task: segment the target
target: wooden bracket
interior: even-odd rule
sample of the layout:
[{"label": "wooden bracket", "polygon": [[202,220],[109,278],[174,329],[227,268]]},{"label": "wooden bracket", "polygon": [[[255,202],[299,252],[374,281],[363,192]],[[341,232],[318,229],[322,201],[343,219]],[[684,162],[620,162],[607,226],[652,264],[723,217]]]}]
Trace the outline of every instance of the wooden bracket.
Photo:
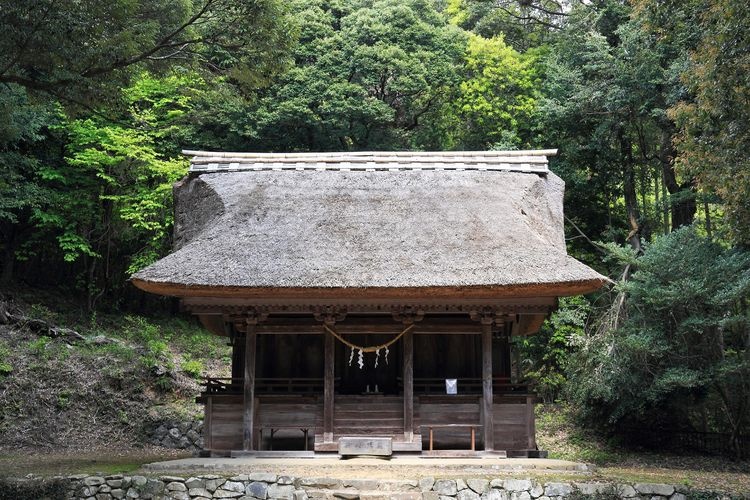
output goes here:
[{"label": "wooden bracket", "polygon": [[413,306],[403,306],[392,309],[392,316],[395,321],[399,321],[406,325],[409,325],[423,320],[425,315],[424,310]]},{"label": "wooden bracket", "polygon": [[347,310],[336,306],[320,306],[313,308],[313,314],[316,321],[322,322],[329,326],[333,325],[337,322],[342,321],[346,318]]},{"label": "wooden bracket", "polygon": [[502,325],[505,321],[508,315],[498,311],[497,309],[490,307],[484,307],[480,309],[475,309],[470,311],[470,317],[473,321],[477,321],[484,325],[491,325],[489,326]]}]

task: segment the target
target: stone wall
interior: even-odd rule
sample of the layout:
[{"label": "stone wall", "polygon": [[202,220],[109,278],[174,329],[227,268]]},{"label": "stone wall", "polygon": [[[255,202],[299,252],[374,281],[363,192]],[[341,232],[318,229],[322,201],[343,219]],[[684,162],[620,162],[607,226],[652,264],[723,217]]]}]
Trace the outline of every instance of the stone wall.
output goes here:
[{"label": "stone wall", "polygon": [[[619,484],[588,482],[549,482],[543,483],[528,479],[443,479],[425,478],[418,480],[346,480],[326,478],[297,478],[267,473],[254,473],[226,477],[215,475],[203,475],[192,477],[123,475],[93,476],[82,475],[58,478],[70,499],[100,500],[121,499],[166,499],[187,500],[192,499],[289,500],[388,500],[540,500],[613,498],[659,500],[687,500],[698,493],[684,487],[662,484]],[[29,489],[29,499],[35,496]]]},{"label": "stone wall", "polygon": [[203,447],[204,442],[202,437],[203,425],[202,421],[183,422],[177,421],[163,421],[155,426],[149,434],[149,441],[154,445],[172,449],[182,449],[195,452],[200,451]]}]

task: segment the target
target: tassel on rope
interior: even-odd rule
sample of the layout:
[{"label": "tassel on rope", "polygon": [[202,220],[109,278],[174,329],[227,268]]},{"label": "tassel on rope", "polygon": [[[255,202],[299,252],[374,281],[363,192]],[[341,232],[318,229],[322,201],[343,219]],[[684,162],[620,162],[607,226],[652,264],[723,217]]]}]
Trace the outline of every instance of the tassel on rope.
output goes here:
[{"label": "tassel on rope", "polygon": [[351,367],[354,356],[354,348],[351,348],[350,353],[349,361],[348,365]]}]

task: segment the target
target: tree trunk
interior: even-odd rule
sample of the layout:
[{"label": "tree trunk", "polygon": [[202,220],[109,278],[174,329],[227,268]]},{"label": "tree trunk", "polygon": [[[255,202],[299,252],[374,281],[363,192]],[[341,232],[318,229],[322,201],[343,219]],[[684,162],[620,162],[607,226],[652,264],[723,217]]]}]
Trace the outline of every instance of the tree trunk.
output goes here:
[{"label": "tree trunk", "polygon": [[696,215],[697,209],[695,194],[695,179],[691,178],[681,184],[677,182],[674,163],[675,153],[673,148],[672,139],[673,133],[671,129],[662,131],[661,151],[659,156],[662,164],[663,182],[669,193],[671,198],[670,203],[672,219],[672,231],[682,226],[692,224]]},{"label": "tree trunk", "polygon": [[619,137],[623,167],[623,191],[630,230],[627,239],[636,252],[642,253],[641,238],[642,227],[641,226],[641,217],[636,189],[636,180],[631,142],[622,129],[618,132]]},{"label": "tree trunk", "polygon": [[2,259],[2,272],[0,275],[0,286],[7,286],[12,282],[14,275],[15,256],[16,244],[15,231],[11,226],[7,232],[3,232],[6,236]]}]

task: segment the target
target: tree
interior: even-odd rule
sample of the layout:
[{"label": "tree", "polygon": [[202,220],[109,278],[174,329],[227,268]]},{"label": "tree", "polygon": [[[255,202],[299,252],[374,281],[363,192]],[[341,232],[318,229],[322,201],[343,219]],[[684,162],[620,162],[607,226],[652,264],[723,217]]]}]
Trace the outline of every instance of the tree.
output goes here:
[{"label": "tree", "polygon": [[227,75],[239,82],[254,85],[276,73],[294,38],[294,31],[285,15],[284,3],[277,0],[252,1],[244,0],[209,0],[187,1],[153,0],[85,0],[73,2],[59,2],[52,0],[0,0],[0,83],[10,83],[72,103],[89,106],[104,99],[117,99],[117,89],[128,84],[131,77],[147,67],[153,70],[170,66],[175,62],[193,64],[208,71]]},{"label": "tree", "polygon": [[2,274],[0,274],[0,285],[8,285],[13,279],[17,251],[33,230],[34,226],[31,220],[33,211],[45,207],[49,199],[49,193],[43,183],[42,174],[45,163],[59,144],[48,128],[61,122],[61,117],[53,105],[45,104],[37,105],[30,103],[24,89],[15,85],[0,86],[0,114],[3,118],[0,122],[0,241],[2,245]]},{"label": "tree", "polygon": [[[704,0],[693,6],[677,5],[674,10],[680,13],[675,17],[689,21],[678,25],[673,18],[656,18],[662,22],[653,29],[659,29],[663,37],[687,40],[685,54],[689,57],[681,69],[680,77],[688,91],[670,110],[670,116],[677,121],[676,139],[678,168],[687,176],[694,176],[705,190],[719,196],[725,209],[730,226],[730,238],[746,246],[750,243],[750,207],[747,202],[750,197],[750,126],[747,118],[750,113],[750,82],[747,76],[750,71],[750,8],[745,3],[722,0]],[[688,7],[699,7],[693,11]]]},{"label": "tree", "polygon": [[321,150],[439,148],[449,146],[441,131],[449,128],[441,125],[442,113],[460,79],[459,71],[465,38],[460,30],[448,24],[429,2],[422,0],[399,1],[381,0],[357,2],[296,2],[295,9],[298,19],[305,20],[295,57],[296,65],[273,85],[258,92],[243,121],[243,133],[248,149],[279,150]]},{"label": "tree", "polygon": [[484,149],[495,146],[502,149],[528,148],[532,141],[533,120],[537,105],[539,81],[534,53],[522,55],[506,45],[501,36],[487,39],[472,34],[466,52],[465,76],[460,85],[460,91],[456,101],[457,113],[463,124],[462,146],[468,149]]},{"label": "tree", "polygon": [[43,166],[39,174],[49,198],[45,204],[34,208],[31,219],[37,229],[32,238],[41,246],[53,241],[60,259],[76,270],[77,286],[86,293],[88,309],[94,309],[98,300],[105,292],[113,295],[120,289],[128,275],[164,255],[169,250],[172,221],[171,196],[172,184],[186,173],[186,161],[173,141],[183,117],[191,108],[194,95],[200,92],[200,81],[193,73],[159,78],[143,73],[132,86],[122,91],[129,111],[120,118],[119,123],[113,123],[99,116],[67,120],[59,126],[66,139],[66,154],[63,160]]},{"label": "tree", "polygon": [[563,153],[556,167],[570,183],[569,200],[578,199],[568,206],[592,209],[589,213],[569,213],[580,228],[597,238],[629,242],[637,250],[652,232],[661,233],[692,223],[696,210],[694,181],[690,176],[681,179],[675,169],[675,154],[671,140],[676,125],[667,115],[667,109],[684,88],[673,68],[680,60],[669,44],[657,44],[654,39],[643,36],[641,23],[630,18],[631,10],[620,2],[608,1],[574,10],[550,53],[545,71],[545,99],[541,107],[546,139],[561,147]]},{"label": "tree", "polygon": [[735,249],[729,249],[698,235],[693,228],[686,227],[659,238],[647,246],[643,256],[635,258],[631,249],[628,261],[636,269],[630,280],[619,285],[628,298],[624,318],[617,328],[604,327],[585,339],[582,348],[571,363],[570,392],[585,418],[599,427],[614,430],[629,427],[666,427],[729,433],[734,450],[739,453],[738,438],[750,425],[750,318],[746,301],[750,292],[750,253]]}]

